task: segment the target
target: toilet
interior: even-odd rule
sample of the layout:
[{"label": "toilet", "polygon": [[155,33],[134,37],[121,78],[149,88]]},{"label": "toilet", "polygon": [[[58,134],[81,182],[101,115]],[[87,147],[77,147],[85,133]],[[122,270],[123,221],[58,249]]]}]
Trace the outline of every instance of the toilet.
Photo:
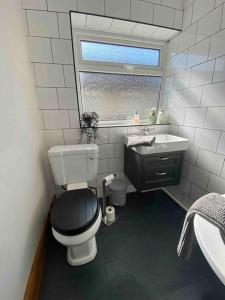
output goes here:
[{"label": "toilet", "polygon": [[102,216],[100,204],[96,196],[88,187],[88,182],[96,179],[98,167],[99,150],[97,145],[93,144],[82,144],[78,145],[54,146],[49,149],[48,155],[54,178],[56,185],[63,186],[66,191],[56,200],[55,200],[51,209],[50,217],[53,235],[58,242],[67,247],[67,260],[70,265],[75,266],[86,264],[94,259],[97,253],[97,248],[95,236],[100,226]]}]

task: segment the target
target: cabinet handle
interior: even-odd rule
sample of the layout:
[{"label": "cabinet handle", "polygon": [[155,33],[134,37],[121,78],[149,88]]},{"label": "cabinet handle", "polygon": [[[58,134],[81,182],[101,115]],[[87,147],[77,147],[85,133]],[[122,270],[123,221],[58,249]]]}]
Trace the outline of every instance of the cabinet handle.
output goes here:
[{"label": "cabinet handle", "polygon": [[167,175],[167,172],[156,172],[155,174],[158,176],[162,176]]},{"label": "cabinet handle", "polygon": [[169,157],[157,157],[157,159],[162,161],[169,160]]}]

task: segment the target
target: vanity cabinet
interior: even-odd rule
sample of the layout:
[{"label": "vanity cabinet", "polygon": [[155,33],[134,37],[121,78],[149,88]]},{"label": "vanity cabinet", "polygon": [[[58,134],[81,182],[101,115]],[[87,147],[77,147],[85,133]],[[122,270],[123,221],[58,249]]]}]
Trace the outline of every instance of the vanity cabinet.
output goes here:
[{"label": "vanity cabinet", "polygon": [[128,178],[138,191],[143,191],[145,190],[163,187],[179,184],[180,180],[181,173],[183,160],[185,151],[172,152],[152,154],[141,154],[136,151],[135,150],[124,145],[124,172]]}]

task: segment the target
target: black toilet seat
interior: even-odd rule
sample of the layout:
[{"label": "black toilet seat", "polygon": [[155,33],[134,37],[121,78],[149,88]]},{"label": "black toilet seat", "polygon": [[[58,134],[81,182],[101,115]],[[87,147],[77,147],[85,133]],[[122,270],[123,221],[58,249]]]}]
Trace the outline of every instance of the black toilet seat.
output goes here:
[{"label": "black toilet seat", "polygon": [[80,234],[84,232],[91,227],[96,220],[98,216],[100,208],[100,205],[98,200],[91,190],[86,188],[87,189],[82,189],[67,191],[65,192],[55,201],[51,210],[50,217],[52,227],[59,233],[63,235],[70,236]]}]

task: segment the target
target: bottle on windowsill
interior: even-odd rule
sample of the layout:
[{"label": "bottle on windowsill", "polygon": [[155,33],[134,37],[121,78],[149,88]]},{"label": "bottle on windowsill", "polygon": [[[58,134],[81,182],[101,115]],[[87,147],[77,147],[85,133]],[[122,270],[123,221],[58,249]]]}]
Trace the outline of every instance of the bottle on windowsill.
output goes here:
[{"label": "bottle on windowsill", "polygon": [[137,111],[136,112],[133,116],[133,124],[139,124],[140,122],[140,116]]}]

